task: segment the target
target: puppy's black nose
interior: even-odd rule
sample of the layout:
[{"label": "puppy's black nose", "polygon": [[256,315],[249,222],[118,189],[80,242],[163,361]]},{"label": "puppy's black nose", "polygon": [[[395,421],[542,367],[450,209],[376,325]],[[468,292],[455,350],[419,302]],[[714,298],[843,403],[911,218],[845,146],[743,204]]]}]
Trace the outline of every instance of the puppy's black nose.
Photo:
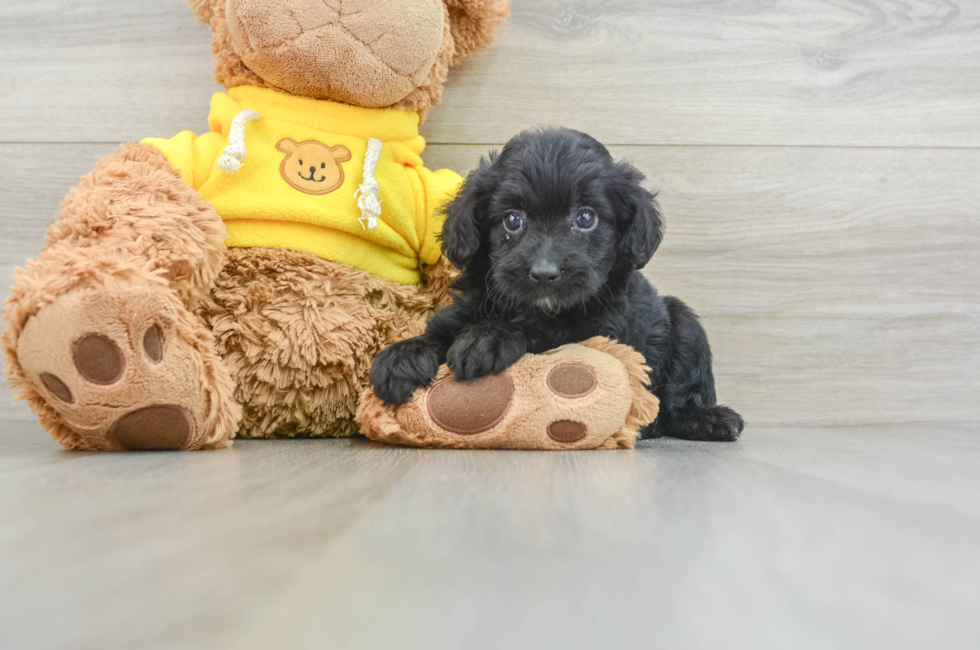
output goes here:
[{"label": "puppy's black nose", "polygon": [[561,274],[561,270],[555,263],[548,261],[536,261],[529,270],[529,277],[533,280],[541,284],[547,284],[553,282],[559,278]]}]

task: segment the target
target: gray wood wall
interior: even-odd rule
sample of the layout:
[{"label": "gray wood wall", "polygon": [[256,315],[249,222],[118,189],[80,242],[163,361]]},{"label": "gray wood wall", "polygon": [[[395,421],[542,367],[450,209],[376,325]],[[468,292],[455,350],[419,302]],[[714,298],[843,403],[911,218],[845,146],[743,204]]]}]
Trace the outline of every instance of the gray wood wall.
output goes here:
[{"label": "gray wood wall", "polygon": [[[515,0],[511,19],[490,52],[454,70],[443,101],[424,127],[429,167],[447,166],[466,173],[482,153],[532,124],[560,124],[587,131],[634,161],[660,192],[669,225],[665,244],[645,272],[660,290],[678,295],[699,310],[713,343],[720,397],[743,412],[751,424],[850,425],[934,422],[977,423],[980,418],[980,4],[974,0],[567,0]],[[0,273],[4,278],[36,252],[65,192],[97,159],[125,140],[204,130],[209,98],[215,89],[207,28],[196,25],[182,0],[3,0],[0,13]],[[0,421],[32,417],[6,390],[0,401]]]}]

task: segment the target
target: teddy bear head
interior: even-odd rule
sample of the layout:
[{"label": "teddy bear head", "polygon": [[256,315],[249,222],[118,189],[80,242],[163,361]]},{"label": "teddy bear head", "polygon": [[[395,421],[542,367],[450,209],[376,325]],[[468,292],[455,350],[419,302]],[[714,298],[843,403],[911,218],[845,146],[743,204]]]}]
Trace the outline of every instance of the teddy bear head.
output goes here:
[{"label": "teddy bear head", "polygon": [[429,108],[438,104],[449,67],[463,61],[491,43],[497,26],[508,16],[509,0],[187,0],[200,22],[208,22],[212,31],[212,49],[217,60],[214,78],[224,86],[250,85],[274,88],[298,96],[332,100],[363,107],[394,107],[420,113],[423,118]]}]

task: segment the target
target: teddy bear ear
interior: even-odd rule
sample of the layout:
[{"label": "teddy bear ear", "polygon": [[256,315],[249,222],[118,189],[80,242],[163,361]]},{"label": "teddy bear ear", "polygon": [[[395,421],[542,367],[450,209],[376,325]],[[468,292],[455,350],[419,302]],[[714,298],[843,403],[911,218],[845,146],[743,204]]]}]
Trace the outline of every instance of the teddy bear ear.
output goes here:
[{"label": "teddy bear ear", "polygon": [[213,13],[212,7],[214,0],[186,0],[190,8],[194,11],[197,24],[198,23],[209,23]]},{"label": "teddy bear ear", "polygon": [[295,140],[288,138],[284,138],[276,143],[276,149],[281,152],[289,154],[295,152],[299,144]]},{"label": "teddy bear ear", "polygon": [[510,0],[444,0],[449,13],[451,33],[455,42],[455,51],[450,65],[455,65],[468,59],[494,42],[496,29],[509,16]]},{"label": "teddy bear ear", "polygon": [[341,145],[330,147],[330,151],[334,158],[338,162],[345,162],[350,160],[352,155],[349,149]]}]

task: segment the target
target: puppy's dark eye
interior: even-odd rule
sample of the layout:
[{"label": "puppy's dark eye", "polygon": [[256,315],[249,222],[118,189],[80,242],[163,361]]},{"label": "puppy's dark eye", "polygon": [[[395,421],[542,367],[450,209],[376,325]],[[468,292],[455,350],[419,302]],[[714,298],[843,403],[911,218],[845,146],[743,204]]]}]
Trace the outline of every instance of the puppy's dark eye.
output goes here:
[{"label": "puppy's dark eye", "polygon": [[522,231],[526,225],[524,219],[519,212],[508,212],[503,219],[503,225],[506,231],[513,234]]},{"label": "puppy's dark eye", "polygon": [[581,231],[590,231],[594,229],[598,222],[598,218],[595,212],[589,209],[583,209],[578,212],[574,221],[574,228]]},{"label": "puppy's dark eye", "polygon": [[303,165],[303,160],[301,159],[297,162],[299,162],[299,165]]},{"label": "puppy's dark eye", "polygon": [[321,169],[325,169],[325,163],[321,163]]}]

